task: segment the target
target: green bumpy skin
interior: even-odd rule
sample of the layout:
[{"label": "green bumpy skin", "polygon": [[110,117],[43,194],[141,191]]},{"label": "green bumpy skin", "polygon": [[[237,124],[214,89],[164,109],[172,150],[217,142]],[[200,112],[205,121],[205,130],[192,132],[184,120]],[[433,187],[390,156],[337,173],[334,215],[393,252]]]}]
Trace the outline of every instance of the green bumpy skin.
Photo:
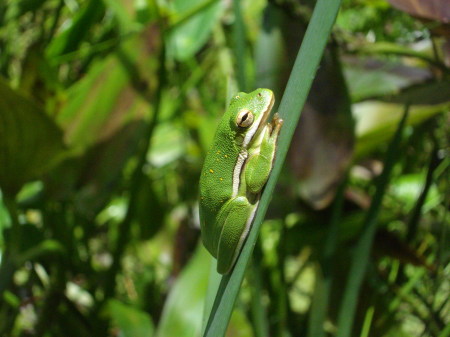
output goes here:
[{"label": "green bumpy skin", "polygon": [[274,160],[278,135],[283,121],[276,115],[271,123],[265,123],[275,100],[273,94],[269,89],[258,89],[248,94],[240,93],[232,99],[229,107],[222,118],[217,129],[212,146],[206,156],[200,179],[200,220],[203,242],[208,251],[217,259],[217,269],[219,273],[226,274],[231,270],[238,256],[252,224],[253,218],[258,205],[261,192],[268,179]]}]

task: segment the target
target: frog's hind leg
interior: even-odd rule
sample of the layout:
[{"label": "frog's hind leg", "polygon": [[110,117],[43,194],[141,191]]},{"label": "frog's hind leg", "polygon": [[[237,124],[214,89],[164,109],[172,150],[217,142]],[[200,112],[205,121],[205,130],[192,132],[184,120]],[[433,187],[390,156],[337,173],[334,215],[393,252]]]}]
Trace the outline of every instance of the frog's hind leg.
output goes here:
[{"label": "frog's hind leg", "polygon": [[222,230],[218,244],[217,251],[217,258],[218,262],[217,269],[219,273],[224,274],[228,273],[233,266],[238,256],[252,224],[255,211],[257,207],[250,204],[246,197],[240,196],[232,200],[223,211],[220,221],[223,223]]}]

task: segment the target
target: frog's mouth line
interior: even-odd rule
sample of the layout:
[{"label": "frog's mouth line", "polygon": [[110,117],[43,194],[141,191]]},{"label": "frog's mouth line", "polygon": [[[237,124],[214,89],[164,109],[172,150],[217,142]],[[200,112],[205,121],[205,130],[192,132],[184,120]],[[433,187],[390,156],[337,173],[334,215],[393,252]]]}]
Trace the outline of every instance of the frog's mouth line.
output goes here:
[{"label": "frog's mouth line", "polygon": [[264,128],[263,127],[265,124],[269,116],[275,101],[274,95],[272,93],[271,98],[271,99],[269,103],[259,119],[253,124],[251,128],[247,133],[243,141],[243,148],[248,149],[251,145],[254,139],[258,139],[259,135]]},{"label": "frog's mouth line", "polygon": [[263,116],[258,126],[258,129],[255,136],[263,129],[262,127],[266,122],[267,121],[274,104],[275,100],[275,98],[273,94],[272,95],[271,100],[269,104],[263,114]]}]

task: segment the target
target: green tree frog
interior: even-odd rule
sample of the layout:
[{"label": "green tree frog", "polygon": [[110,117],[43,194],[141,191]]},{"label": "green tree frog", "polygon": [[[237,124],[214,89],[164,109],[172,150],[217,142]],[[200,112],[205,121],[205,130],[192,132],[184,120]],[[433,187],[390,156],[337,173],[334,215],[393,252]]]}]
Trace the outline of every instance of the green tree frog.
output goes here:
[{"label": "green tree frog", "polygon": [[250,93],[239,93],[232,99],[228,108],[222,118],[217,129],[212,146],[206,156],[200,179],[200,220],[203,242],[208,251],[217,259],[217,271],[222,274],[228,274],[233,267],[251,227],[259,201],[262,190],[267,181],[273,165],[278,137],[283,121],[276,113],[271,123],[266,123],[274,102],[274,93],[268,89],[258,89]]}]

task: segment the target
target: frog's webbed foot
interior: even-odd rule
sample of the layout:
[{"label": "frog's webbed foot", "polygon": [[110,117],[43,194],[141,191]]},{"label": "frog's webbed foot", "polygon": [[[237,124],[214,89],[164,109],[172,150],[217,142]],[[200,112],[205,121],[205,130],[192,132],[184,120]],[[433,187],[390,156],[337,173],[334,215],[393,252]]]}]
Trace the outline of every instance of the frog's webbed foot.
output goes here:
[{"label": "frog's webbed foot", "polygon": [[276,113],[275,113],[272,119],[271,123],[269,123],[270,127],[270,136],[276,140],[277,138],[284,121],[280,116],[278,112]]},{"label": "frog's webbed foot", "polygon": [[277,112],[270,123],[268,123],[264,131],[264,136],[259,151],[250,157],[245,167],[245,181],[247,188],[247,190],[254,194],[260,193],[266,183],[272,168],[273,160],[275,156],[276,146],[278,137],[283,121],[279,116]]}]

